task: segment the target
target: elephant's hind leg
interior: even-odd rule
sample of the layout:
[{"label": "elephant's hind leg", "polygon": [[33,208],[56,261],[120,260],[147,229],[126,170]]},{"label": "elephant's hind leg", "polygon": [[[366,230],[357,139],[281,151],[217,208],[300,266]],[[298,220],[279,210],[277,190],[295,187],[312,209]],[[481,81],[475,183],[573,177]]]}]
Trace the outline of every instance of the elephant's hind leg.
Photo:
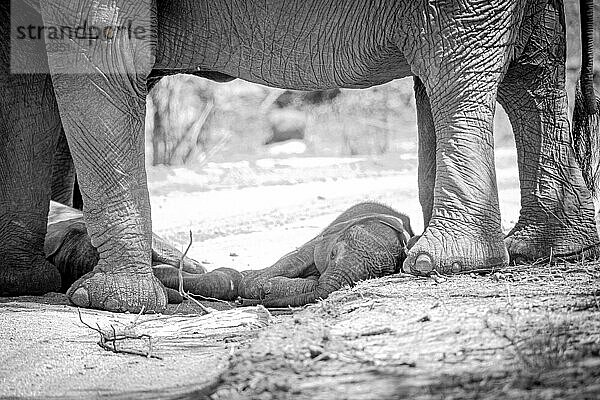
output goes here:
[{"label": "elephant's hind leg", "polygon": [[50,196],[50,184],[52,160],[60,128],[60,121],[49,75],[40,74],[20,75],[9,73],[8,66],[3,65],[0,77],[0,295],[40,294],[61,289],[61,279],[57,268],[46,261],[44,254],[44,241]]},{"label": "elephant's hind leg", "polygon": [[53,160],[52,173],[51,198],[54,201],[72,207],[76,207],[73,203],[75,183],[75,169],[64,131],[61,125],[60,133]]},{"label": "elephant's hind leg", "polygon": [[430,102],[424,85],[418,77],[414,77],[414,89],[417,115],[418,135],[418,178],[419,200],[421,205],[425,227],[428,225],[432,215],[434,194],[436,167],[436,135]]},{"label": "elephant's hind leg", "polygon": [[500,87],[498,99],[507,112],[514,130],[518,154],[519,175],[521,190],[521,209],[518,222],[505,239],[512,262],[526,262],[553,255],[565,257],[580,257],[585,253],[590,256],[596,256],[598,239],[594,219],[594,208],[591,196],[584,183],[580,168],[575,158],[568,119],[567,99],[565,89],[565,35],[562,11],[547,6],[544,23],[538,23],[522,55],[511,66]]}]

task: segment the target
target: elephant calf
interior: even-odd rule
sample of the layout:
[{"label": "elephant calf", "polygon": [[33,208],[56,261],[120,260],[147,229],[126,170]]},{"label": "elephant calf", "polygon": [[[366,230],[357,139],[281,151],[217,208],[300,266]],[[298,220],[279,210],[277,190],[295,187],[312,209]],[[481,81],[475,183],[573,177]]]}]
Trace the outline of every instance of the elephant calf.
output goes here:
[{"label": "elephant calf", "polygon": [[[227,268],[220,268],[207,273],[200,264],[186,257],[183,269],[184,289],[198,295],[226,300],[233,300],[240,297],[250,304],[259,303],[272,307],[299,306],[327,297],[331,293],[346,285],[353,285],[358,281],[391,274],[399,271],[406,256],[407,243],[413,234],[408,217],[384,205],[372,202],[364,202],[351,207],[339,216],[318,235],[294,251],[284,256],[271,266],[262,270],[238,271]],[[91,244],[80,212],[54,202],[51,207],[45,246],[47,258],[58,267],[63,278],[63,289],[67,289],[73,281],[93,269],[97,261],[97,253]],[[152,246],[153,252],[154,275],[169,289],[178,289],[178,264],[182,254],[154,234]],[[173,291],[169,290],[170,301],[178,298]]]},{"label": "elephant calf", "polygon": [[241,281],[238,291],[240,298],[259,299],[264,305],[273,307],[300,306],[327,297],[330,293],[347,285],[353,286],[356,282],[399,272],[406,255],[407,244],[413,234],[408,217],[384,205],[372,202],[364,202],[351,207],[339,216],[318,235],[294,251],[282,257],[272,266],[262,270],[248,272]]}]

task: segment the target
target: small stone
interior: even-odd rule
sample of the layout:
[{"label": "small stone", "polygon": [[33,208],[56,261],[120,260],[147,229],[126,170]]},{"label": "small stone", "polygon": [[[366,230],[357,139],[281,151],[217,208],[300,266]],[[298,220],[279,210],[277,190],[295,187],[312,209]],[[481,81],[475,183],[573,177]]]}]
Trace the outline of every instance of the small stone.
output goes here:
[{"label": "small stone", "polygon": [[417,322],[427,322],[431,320],[429,316],[428,315],[424,315],[424,316],[418,319]]},{"label": "small stone", "polygon": [[319,346],[315,345],[309,345],[308,348],[310,355],[311,358],[315,358],[316,357],[323,353],[323,348]]}]

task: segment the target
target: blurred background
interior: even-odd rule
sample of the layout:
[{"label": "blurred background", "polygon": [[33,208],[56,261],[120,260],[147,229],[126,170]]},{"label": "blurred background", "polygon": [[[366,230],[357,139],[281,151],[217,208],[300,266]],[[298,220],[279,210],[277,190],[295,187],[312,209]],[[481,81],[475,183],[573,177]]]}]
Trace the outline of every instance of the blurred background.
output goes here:
[{"label": "blurred background", "polygon": [[[368,89],[358,90],[347,89],[316,92],[298,92],[270,88],[238,80],[227,83],[218,83],[187,75],[175,75],[161,80],[152,90],[148,100],[146,127],[146,159],[153,206],[153,218],[156,229],[177,243],[185,243],[187,226],[191,226],[200,239],[206,239],[225,232],[226,219],[241,220],[228,214],[208,226],[206,221],[220,208],[239,208],[239,214],[248,213],[248,201],[239,201],[239,197],[251,196],[251,192],[239,192],[223,198],[200,198],[199,192],[324,182],[338,196],[327,211],[336,212],[351,203],[368,198],[386,202],[409,213],[419,229],[420,209],[418,204],[416,181],[417,151],[417,131],[412,77]],[[508,230],[517,219],[519,206],[516,156],[512,131],[506,115],[498,104],[495,125],[496,161],[504,228]],[[571,107],[580,65],[580,27],[578,2],[574,0],[566,0],[568,38],[567,84]],[[273,204],[264,212],[279,215],[274,220],[285,223],[280,210],[284,208],[279,197],[257,194],[256,203]],[[596,88],[600,88],[600,45],[595,54]],[[313,189],[299,186],[289,195],[304,199],[300,194]],[[378,184],[373,180],[396,177],[396,190],[387,181]],[[173,207],[188,211],[182,215],[164,211]],[[334,194],[322,195],[319,188],[313,198],[331,198]],[[600,3],[596,2],[596,21],[600,20]],[[186,202],[181,202],[182,193],[192,197]],[[600,30],[596,29],[596,44],[600,43]],[[369,190],[365,178],[377,188]],[[224,203],[231,197],[238,203]]]}]

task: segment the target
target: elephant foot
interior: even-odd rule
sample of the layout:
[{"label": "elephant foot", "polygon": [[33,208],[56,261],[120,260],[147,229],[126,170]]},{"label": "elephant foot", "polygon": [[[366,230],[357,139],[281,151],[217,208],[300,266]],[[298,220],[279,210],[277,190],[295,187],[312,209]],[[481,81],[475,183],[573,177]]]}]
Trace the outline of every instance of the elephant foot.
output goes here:
[{"label": "elephant foot", "polygon": [[427,276],[434,271],[443,274],[458,273],[479,270],[487,271],[501,268],[508,265],[508,254],[503,239],[502,231],[487,233],[476,227],[471,229],[463,222],[446,220],[440,221],[432,219],[424,233],[410,249],[406,259],[403,264],[403,271],[411,274]]},{"label": "elephant foot", "polygon": [[[31,266],[24,268],[11,266],[16,264],[6,260],[1,261],[10,267],[7,268],[0,266],[0,296],[37,295],[55,291],[56,292],[60,291],[61,287],[61,277],[57,268],[40,256],[35,259],[27,262],[26,264]],[[20,261],[19,265],[24,264]]]},{"label": "elephant foot", "polygon": [[509,253],[511,264],[520,264],[531,263],[542,259],[559,258],[565,261],[572,261],[584,259],[597,259],[600,255],[600,242],[593,217],[593,211],[591,211],[587,223],[582,222],[580,218],[553,222],[547,221],[543,223],[536,222],[528,223],[518,222],[504,240]]},{"label": "elephant foot", "polygon": [[156,277],[150,272],[146,274],[136,274],[120,272],[106,272],[97,267],[92,271],[86,274],[73,283],[67,292],[67,296],[73,304],[80,307],[100,309],[115,312],[124,312],[139,313],[143,308],[143,312],[161,312],[165,310],[168,300],[167,293],[164,287]]}]

